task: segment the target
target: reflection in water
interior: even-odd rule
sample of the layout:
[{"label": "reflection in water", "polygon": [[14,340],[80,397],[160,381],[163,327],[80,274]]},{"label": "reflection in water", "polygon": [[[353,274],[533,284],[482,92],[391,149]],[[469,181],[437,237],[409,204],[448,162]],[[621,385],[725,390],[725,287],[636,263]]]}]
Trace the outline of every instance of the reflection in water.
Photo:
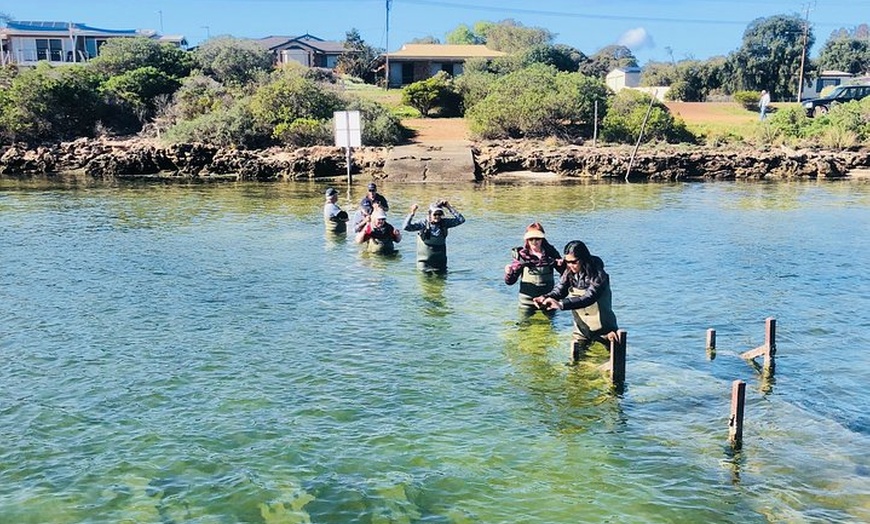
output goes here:
[{"label": "reflection in water", "polygon": [[445,287],[447,279],[447,274],[443,273],[425,272],[417,271],[418,281],[420,285],[421,295],[425,302],[423,310],[426,315],[436,317],[442,317],[446,316],[451,312],[444,295]]},{"label": "reflection in water", "polygon": [[521,317],[518,323],[505,331],[505,350],[510,363],[519,371],[513,377],[538,400],[543,424],[555,429],[560,434],[571,434],[597,428],[615,431],[625,423],[618,396],[613,394],[608,377],[597,368],[608,358],[608,350],[598,343],[592,345],[584,360],[576,365],[568,366],[570,354],[569,347],[554,328],[551,320],[542,314]]}]

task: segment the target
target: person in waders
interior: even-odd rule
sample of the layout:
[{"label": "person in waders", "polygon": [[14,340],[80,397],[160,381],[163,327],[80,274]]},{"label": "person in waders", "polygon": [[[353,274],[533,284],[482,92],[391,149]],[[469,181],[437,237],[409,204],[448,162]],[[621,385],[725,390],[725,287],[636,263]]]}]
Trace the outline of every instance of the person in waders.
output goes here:
[{"label": "person in waders", "polygon": [[386,255],[392,254],[396,252],[394,244],[401,242],[401,232],[393,226],[387,222],[387,217],[383,210],[376,208],[371,216],[371,220],[356,236],[356,242],[360,244],[367,243],[367,250],[372,253]]},{"label": "person in waders", "polygon": [[572,344],[572,359],[578,361],[592,343],[597,341],[609,346],[610,341],[618,341],[616,317],[612,309],[612,299],[609,275],[604,271],[604,262],[598,257],[592,256],[584,242],[575,240],[565,245],[563,259],[566,269],[559,283],[550,292],[535,298],[534,302],[546,310],[572,310],[574,325]]},{"label": "person in waders", "polygon": [[[404,231],[417,231],[417,268],[422,271],[433,273],[442,273],[447,271],[447,262],[446,239],[449,229],[465,223],[465,218],[445,200],[430,205],[426,219],[420,220],[413,220],[418,207],[416,203],[412,206],[409,214],[406,218],[403,227]],[[451,218],[445,218],[445,209],[452,214]]]},{"label": "person in waders", "polygon": [[[547,241],[543,226],[536,221],[527,227],[524,236],[524,246],[513,248],[512,253],[514,260],[509,264],[505,266],[504,282],[508,285],[512,285],[519,280],[519,309],[525,315],[531,315],[539,308],[533,299],[551,291],[555,283],[555,273],[561,275],[564,271],[565,267],[558,250]],[[555,310],[547,310],[543,312],[548,316],[555,314]]]},{"label": "person in waders", "polygon": [[346,224],[349,219],[348,214],[337,205],[338,195],[338,191],[331,187],[326,190],[325,195],[326,200],[323,211],[325,224],[327,231],[337,234],[345,233],[347,228]]}]

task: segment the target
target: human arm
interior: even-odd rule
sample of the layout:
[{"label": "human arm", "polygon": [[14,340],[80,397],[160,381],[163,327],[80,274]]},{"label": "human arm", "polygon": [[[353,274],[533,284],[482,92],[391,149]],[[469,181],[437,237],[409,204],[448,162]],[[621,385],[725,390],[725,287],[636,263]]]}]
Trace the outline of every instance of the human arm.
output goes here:
[{"label": "human arm", "polygon": [[454,208],[447,200],[441,202],[441,205],[445,208],[450,211],[453,216],[452,218],[446,218],[442,220],[444,229],[455,227],[462,224],[466,221],[463,215]]},{"label": "human arm", "polygon": [[543,295],[534,298],[533,301],[542,309],[548,310],[553,309],[563,309],[562,304],[562,299],[566,297],[571,286],[570,277],[570,273],[565,273],[551,291]]},{"label": "human arm", "polygon": [[583,295],[573,296],[568,296],[562,299],[561,304],[563,309],[569,310],[587,307],[598,301],[601,296],[609,287],[609,276],[604,270],[603,264],[599,260],[598,263],[593,263],[593,268],[590,274],[582,277],[585,288]]},{"label": "human arm", "polygon": [[371,225],[366,223],[362,228],[357,234],[355,238],[356,243],[361,244],[367,241],[371,234]]},{"label": "human arm", "polygon": [[506,285],[512,285],[516,283],[522,273],[525,263],[519,259],[519,248],[514,248],[512,252],[514,260],[505,266],[505,270],[504,281]]},{"label": "human arm", "polygon": [[424,229],[425,225],[425,221],[419,221],[415,222],[414,219],[415,214],[418,208],[418,204],[413,204],[410,209],[409,213],[405,219],[403,225],[403,229],[406,231],[418,231]]}]

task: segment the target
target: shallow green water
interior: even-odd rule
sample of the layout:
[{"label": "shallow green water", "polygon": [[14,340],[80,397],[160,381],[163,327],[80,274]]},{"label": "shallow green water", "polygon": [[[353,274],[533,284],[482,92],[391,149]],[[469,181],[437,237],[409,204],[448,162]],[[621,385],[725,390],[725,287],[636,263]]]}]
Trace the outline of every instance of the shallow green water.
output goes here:
[{"label": "shallow green water", "polygon": [[[327,523],[364,522],[870,522],[870,241],[870,185],[849,183],[792,184],[383,186],[398,226],[410,204],[448,197],[469,219],[448,237],[451,272],[444,278],[423,277],[414,270],[414,237],[408,233],[397,258],[375,259],[348,240],[324,235],[321,214],[323,185],[51,187],[0,180],[0,523],[208,522]],[[603,348],[585,366],[567,367],[570,315],[518,324],[515,287],[504,286],[501,273],[527,222],[540,219],[556,246],[578,237],[605,260],[613,281],[614,307],[629,338],[626,390],[616,395],[593,365],[607,357]],[[738,354],[762,344],[766,316],[778,318],[778,354],[775,379],[764,381]],[[745,445],[735,457],[726,447],[731,380],[747,381]],[[704,352],[706,328],[717,328],[719,349],[713,361]]]}]

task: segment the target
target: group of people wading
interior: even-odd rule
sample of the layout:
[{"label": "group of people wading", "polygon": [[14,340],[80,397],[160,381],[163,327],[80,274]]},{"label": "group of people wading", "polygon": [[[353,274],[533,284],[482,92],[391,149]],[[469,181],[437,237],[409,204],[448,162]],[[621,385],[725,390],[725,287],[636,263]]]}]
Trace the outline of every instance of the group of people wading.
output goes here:
[{"label": "group of people wading", "polygon": [[[609,277],[600,258],[591,254],[585,244],[578,240],[568,242],[561,253],[547,240],[544,227],[536,221],[526,228],[523,245],[512,249],[513,260],[504,267],[504,280],[507,285],[512,285],[519,281],[519,308],[526,316],[541,311],[549,317],[559,310],[570,310],[573,316],[572,357],[575,361],[580,359],[591,344],[597,341],[607,345],[612,341],[618,341],[617,320],[612,308],[612,299]],[[447,270],[446,238],[450,229],[465,223],[465,218],[444,199],[430,205],[426,218],[416,219],[417,204],[412,205],[402,227],[403,231],[417,232],[417,268],[423,272],[441,273]],[[395,254],[395,244],[402,241],[401,231],[387,222],[388,201],[372,182],[351,223],[356,242],[367,245],[368,252],[380,254]],[[346,233],[349,216],[337,206],[338,192],[332,187],[326,190],[324,217],[328,230],[334,233]]]}]

